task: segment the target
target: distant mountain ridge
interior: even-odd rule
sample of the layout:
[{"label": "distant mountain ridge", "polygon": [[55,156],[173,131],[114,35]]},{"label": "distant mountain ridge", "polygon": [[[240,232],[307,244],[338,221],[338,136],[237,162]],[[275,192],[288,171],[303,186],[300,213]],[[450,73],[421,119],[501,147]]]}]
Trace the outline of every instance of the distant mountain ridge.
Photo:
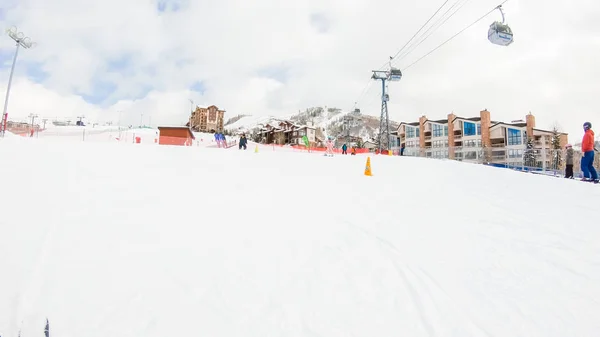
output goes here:
[{"label": "distant mountain ridge", "polygon": [[[297,113],[281,117],[269,116],[258,117],[247,115],[242,115],[232,118],[225,123],[225,129],[233,133],[253,133],[266,124],[287,120],[299,125],[309,125],[317,128],[317,136],[331,136],[335,137],[348,136],[361,138],[364,141],[371,141],[375,139],[379,131],[379,118],[374,116],[366,115],[354,111],[344,112],[340,109],[336,108],[320,107],[311,107]],[[399,123],[390,120],[390,127],[391,131],[396,130]]]}]

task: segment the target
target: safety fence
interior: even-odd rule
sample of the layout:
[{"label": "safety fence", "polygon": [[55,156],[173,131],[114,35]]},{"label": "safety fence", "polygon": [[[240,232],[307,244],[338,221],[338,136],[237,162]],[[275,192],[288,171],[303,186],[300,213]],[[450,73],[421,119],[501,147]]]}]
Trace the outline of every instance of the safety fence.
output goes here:
[{"label": "safety fence", "polygon": [[[565,149],[545,149],[533,148],[529,149],[524,146],[494,146],[489,148],[481,147],[458,147],[406,148],[403,152],[403,156],[419,157],[435,159],[443,159],[461,161],[475,163],[527,172],[559,176],[564,175],[566,167],[567,154]],[[581,175],[581,161],[583,154],[579,151],[573,150],[573,170],[576,177]],[[600,168],[600,154],[595,156],[594,167]]]},{"label": "safety fence", "polygon": [[[326,152],[328,148],[324,147],[307,147],[303,145],[290,145],[268,144],[261,144],[261,146],[267,147],[271,147],[274,151],[277,149],[287,149],[298,152],[309,152],[307,153],[316,152]],[[360,148],[355,149],[356,154],[361,154],[370,153],[369,149]],[[334,148],[333,151],[335,153],[340,154],[343,152],[341,148]],[[352,149],[348,148],[346,152],[349,156],[352,152]]]}]

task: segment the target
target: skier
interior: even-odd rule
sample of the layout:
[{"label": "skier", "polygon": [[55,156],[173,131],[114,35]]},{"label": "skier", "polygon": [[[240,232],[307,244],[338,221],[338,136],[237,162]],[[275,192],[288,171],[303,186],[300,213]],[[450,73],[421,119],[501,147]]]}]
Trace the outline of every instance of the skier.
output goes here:
[{"label": "skier", "polygon": [[330,137],[327,142],[327,146],[325,156],[333,156],[333,149],[334,145],[332,140]]},{"label": "skier", "polygon": [[343,144],[342,149],[342,154],[348,155],[347,154],[347,145],[345,144]]},{"label": "skier", "polygon": [[356,148],[353,146],[351,150],[351,155],[356,155]]},{"label": "skier", "polygon": [[573,179],[574,178],[573,173],[573,164],[574,152],[571,144],[567,144],[565,148],[566,150],[566,163],[565,174],[565,178]]},{"label": "skier", "polygon": [[239,149],[241,150],[243,146],[244,150],[248,149],[247,148],[247,139],[245,135],[246,134],[242,134],[239,141]]},{"label": "skier", "polygon": [[581,181],[590,181],[598,184],[598,175],[593,165],[594,163],[594,151],[595,135],[591,128],[592,128],[591,122],[586,122],[583,124],[584,130],[584,134],[581,147],[583,155],[581,162],[581,168],[583,172],[584,177]]}]

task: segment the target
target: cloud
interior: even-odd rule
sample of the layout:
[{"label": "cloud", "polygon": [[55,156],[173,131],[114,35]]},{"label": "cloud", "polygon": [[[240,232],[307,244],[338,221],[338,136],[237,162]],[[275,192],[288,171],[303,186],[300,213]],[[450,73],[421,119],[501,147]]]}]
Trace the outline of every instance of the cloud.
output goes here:
[{"label": "cloud", "polygon": [[[396,53],[437,8],[442,1],[338,0],[281,2],[273,0],[178,1],[174,0],[87,1],[55,0],[50,6],[46,0],[7,0],[0,15],[0,23],[6,27],[14,25],[38,42],[37,48],[20,52],[9,108],[12,118],[25,118],[31,111],[53,117],[84,115],[99,121],[117,120],[119,110],[126,123],[138,124],[141,113],[154,123],[182,124],[188,120],[189,98],[202,105],[216,104],[229,114],[285,115],[317,104],[351,109],[356,101],[364,113],[379,115],[380,86],[373,82],[362,96],[372,71]],[[589,120],[600,126],[600,115],[594,110],[600,72],[595,64],[600,47],[595,21],[600,13],[600,5],[590,0],[556,3],[551,6],[541,0],[522,1],[510,0],[504,6],[507,22],[515,31],[515,43],[508,47],[495,46],[487,41],[487,30],[490,23],[501,18],[497,11],[414,65],[415,61],[498,4],[496,0],[469,1],[440,28],[407,55],[394,61],[404,72],[402,81],[389,84],[390,118],[400,121],[415,121],[422,113],[432,118],[444,118],[450,111],[463,115],[475,115],[486,107],[497,120],[521,119],[530,111],[534,113],[539,127],[551,127],[556,122],[578,139],[583,121]],[[0,90],[4,91],[14,47],[13,41],[5,37],[0,40]]]}]

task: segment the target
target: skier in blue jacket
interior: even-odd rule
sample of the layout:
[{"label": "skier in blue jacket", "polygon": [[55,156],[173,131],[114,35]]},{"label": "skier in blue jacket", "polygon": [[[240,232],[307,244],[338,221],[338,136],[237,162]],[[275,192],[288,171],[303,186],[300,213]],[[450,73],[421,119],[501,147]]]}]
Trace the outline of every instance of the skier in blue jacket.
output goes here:
[{"label": "skier in blue jacket", "polygon": [[244,150],[248,149],[247,148],[247,139],[245,135],[246,134],[242,134],[239,141],[239,149],[241,150],[243,146]]}]

